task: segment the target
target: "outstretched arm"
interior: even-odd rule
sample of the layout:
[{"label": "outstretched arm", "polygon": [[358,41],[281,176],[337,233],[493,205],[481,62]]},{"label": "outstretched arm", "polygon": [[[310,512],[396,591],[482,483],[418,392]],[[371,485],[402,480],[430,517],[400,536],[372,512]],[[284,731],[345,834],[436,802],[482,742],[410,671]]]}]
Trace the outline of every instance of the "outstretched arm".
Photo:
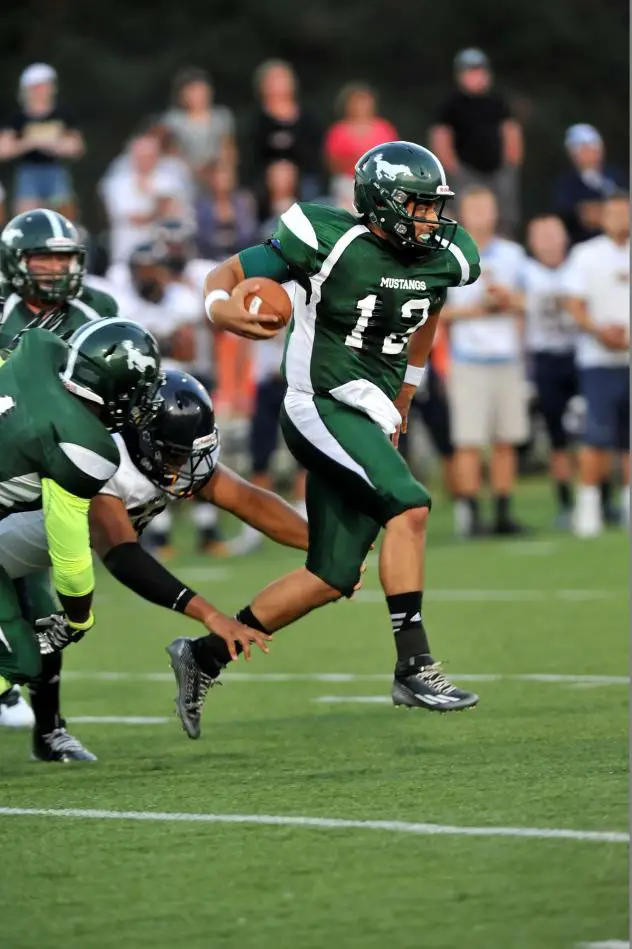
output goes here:
[{"label": "outstretched arm", "polygon": [[227,468],[220,464],[212,478],[202,491],[200,497],[229,512],[280,544],[304,550],[308,548],[308,532],[307,521],[289,504],[276,494],[251,484]]},{"label": "outstretched arm", "polygon": [[92,544],[107,570],[121,583],[143,598],[157,605],[182,613],[203,624],[208,630],[216,633],[224,639],[234,659],[237,655],[235,646],[238,642],[244,650],[244,655],[249,658],[250,646],[253,642],[267,653],[266,637],[259,632],[244,626],[236,620],[226,616],[179,580],[138,544],[137,535],[122,500],[110,495],[98,495],[91,503],[89,516]]}]

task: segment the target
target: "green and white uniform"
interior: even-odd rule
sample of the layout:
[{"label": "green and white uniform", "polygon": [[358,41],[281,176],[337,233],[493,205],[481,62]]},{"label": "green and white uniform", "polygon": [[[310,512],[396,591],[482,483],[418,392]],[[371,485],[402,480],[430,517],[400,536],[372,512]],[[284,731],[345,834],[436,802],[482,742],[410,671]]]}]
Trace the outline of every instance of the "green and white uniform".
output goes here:
[{"label": "green and white uniform", "polygon": [[[59,376],[67,361],[67,346],[52,333],[36,328],[26,333],[15,352],[0,370],[0,519],[14,513],[43,509],[55,587],[60,593],[70,596],[84,596],[95,588],[88,525],[89,501],[114,474],[119,462],[119,452],[109,432],[84,404],[66,390]],[[36,677],[40,664],[38,646],[30,625],[23,617],[13,584],[6,571],[0,569],[0,674],[15,682]]]},{"label": "green and white uniform", "polygon": [[[118,302],[109,294],[83,286],[77,296],[52,307],[54,316],[46,326],[63,339],[68,339],[76,329],[91,321],[118,315]],[[41,571],[24,578],[19,585],[24,618],[32,624],[39,618],[49,616],[59,608],[52,590],[48,571]],[[19,334],[37,319],[37,315],[30,309],[18,293],[10,292],[0,304],[0,365],[3,360],[3,352]],[[0,694],[3,690],[3,683],[0,678]]]},{"label": "green and white uniform", "polygon": [[306,567],[348,596],[358,579],[360,567],[381,525],[407,509],[431,504],[427,490],[415,480],[390,439],[401,419],[393,404],[405,375],[408,340],[444,303],[448,288],[474,282],[480,274],[479,256],[471,236],[459,226],[444,250],[423,256],[399,253],[389,242],[374,235],[360,219],[342,210],[312,204],[295,204],[283,215],[270,245],[242,252],[241,259],[246,276],[269,276],[278,280],[296,279],[298,285],[282,370],[288,387],[281,419],[285,439],[294,456],[308,471],[307,500],[311,540]]},{"label": "green and white uniform", "polygon": [[[55,321],[51,323],[52,331],[63,339],[68,339],[76,329],[88,322],[102,318],[114,317],[118,315],[118,304],[109,294],[84,286],[77,296],[54,308]],[[10,293],[3,302],[0,317],[0,350],[8,346],[16,336],[37,319],[37,316],[17,293]]]}]

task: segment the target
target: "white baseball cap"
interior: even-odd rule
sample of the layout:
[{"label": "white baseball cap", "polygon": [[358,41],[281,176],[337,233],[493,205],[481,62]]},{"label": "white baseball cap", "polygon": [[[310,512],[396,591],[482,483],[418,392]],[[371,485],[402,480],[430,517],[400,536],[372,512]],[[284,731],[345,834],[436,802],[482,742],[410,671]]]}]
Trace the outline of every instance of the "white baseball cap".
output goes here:
[{"label": "white baseball cap", "polygon": [[56,82],[57,78],[57,73],[53,67],[44,63],[36,63],[30,65],[22,72],[19,82],[19,86],[21,90],[41,83]]},{"label": "white baseball cap", "polygon": [[564,142],[567,149],[573,149],[585,145],[601,145],[603,142],[601,135],[595,127],[586,123],[580,123],[572,126],[566,130]]}]

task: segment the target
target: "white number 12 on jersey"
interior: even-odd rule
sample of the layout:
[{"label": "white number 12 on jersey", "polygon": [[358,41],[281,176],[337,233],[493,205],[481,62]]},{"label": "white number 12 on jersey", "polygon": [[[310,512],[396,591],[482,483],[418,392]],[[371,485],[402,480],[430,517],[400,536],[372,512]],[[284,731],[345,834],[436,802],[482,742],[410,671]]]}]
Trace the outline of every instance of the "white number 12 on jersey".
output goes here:
[{"label": "white number 12 on jersey", "polygon": [[[408,338],[427,321],[429,314],[430,300],[425,298],[420,300],[410,300],[403,304],[401,311],[402,319],[413,319],[417,311],[421,314],[420,319],[402,333],[392,333],[386,336],[383,341],[381,352],[390,355],[398,355],[403,351]],[[377,294],[370,294],[357,302],[356,308],[360,311],[360,315],[350,334],[348,334],[345,340],[346,345],[356,349],[363,349],[363,335],[374,312],[377,301]]]}]

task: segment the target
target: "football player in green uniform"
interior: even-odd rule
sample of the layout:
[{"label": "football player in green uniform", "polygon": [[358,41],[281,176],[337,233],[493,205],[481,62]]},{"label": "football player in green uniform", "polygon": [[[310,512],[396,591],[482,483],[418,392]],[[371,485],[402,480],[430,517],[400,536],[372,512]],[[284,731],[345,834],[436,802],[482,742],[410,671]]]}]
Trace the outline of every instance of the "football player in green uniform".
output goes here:
[{"label": "football player in green uniform", "polygon": [[[93,626],[91,604],[94,585],[88,524],[89,501],[114,474],[119,464],[119,452],[111,435],[129,420],[142,425],[156,409],[161,375],[158,348],[153,336],[137,324],[119,318],[92,322],[76,331],[67,344],[48,331],[37,328],[24,332],[15,351],[0,368],[0,519],[15,512],[43,509],[54,583],[69,625],[78,634]],[[12,684],[34,681],[41,675],[41,659],[32,623],[24,618],[22,604],[6,571],[0,569],[0,674]],[[61,723],[49,734],[36,734],[34,753],[45,760],[61,751],[59,746],[69,739]]]},{"label": "football player in green uniform", "polygon": [[73,224],[62,215],[54,211],[43,209],[36,209],[14,217],[5,227],[0,236],[0,288],[2,295],[0,314],[0,350],[8,345],[24,328],[36,326],[53,330],[65,340],[84,323],[104,317],[118,316],[118,306],[114,298],[107,294],[84,285],[86,251]]},{"label": "football player in green uniform", "polygon": [[[321,205],[295,204],[283,215],[272,239],[233,257],[208,275],[205,286],[207,315],[217,327],[254,339],[275,335],[275,326],[244,308],[243,278],[258,276],[299,283],[282,366],[287,389],[280,423],[289,449],[308,473],[306,498],[309,526],[309,549],[305,567],[274,582],[237,615],[246,625],[271,633],[324,604],[353,592],[363,562],[380,529],[384,528],[378,569],[391,620],[397,654],[392,693],[394,704],[444,711],[474,706],[479,698],[452,685],[432,656],[422,616],[425,535],[430,503],[429,493],[413,477],[395,445],[432,344],[436,324],[449,287],[472,283],[480,274],[479,254],[471,236],[443,213],[446,200],[453,196],[440,163],[434,154],[415,143],[391,142],[372,149],[360,158],[355,171],[355,204],[358,215]],[[228,661],[224,645],[211,635],[196,640],[178,639],[169,648],[178,687],[180,717],[190,738],[199,736],[201,704],[206,690]]]},{"label": "football player in green uniform", "polygon": [[[36,209],[16,216],[6,225],[0,236],[0,357],[24,330],[37,326],[51,330],[64,339],[68,339],[76,329],[90,321],[118,315],[118,305],[110,295],[92,289],[84,285],[86,251],[73,224],[59,213],[46,209]],[[42,734],[52,733],[59,710],[59,701],[61,657],[44,656],[41,675],[28,685],[35,718],[35,729]],[[15,582],[25,618],[33,625],[39,618],[51,615],[58,608],[51,590],[49,574],[45,571]],[[0,678],[0,724],[33,724],[33,713],[19,694],[19,690]]]}]

